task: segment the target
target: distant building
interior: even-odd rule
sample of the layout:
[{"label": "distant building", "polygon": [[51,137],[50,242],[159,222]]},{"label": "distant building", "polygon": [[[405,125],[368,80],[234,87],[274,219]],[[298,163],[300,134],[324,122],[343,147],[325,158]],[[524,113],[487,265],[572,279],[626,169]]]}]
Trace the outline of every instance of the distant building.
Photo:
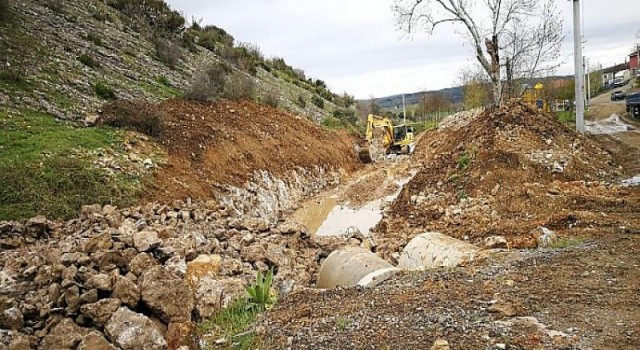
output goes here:
[{"label": "distant building", "polygon": [[[623,64],[619,64],[602,70],[603,81],[604,85],[613,85],[616,77],[626,77],[629,73],[628,74],[629,64],[624,62]],[[625,75],[625,70],[627,72]]]},{"label": "distant building", "polygon": [[638,50],[630,55],[629,56],[629,69],[631,70],[632,76],[637,76],[640,71],[639,63]]}]

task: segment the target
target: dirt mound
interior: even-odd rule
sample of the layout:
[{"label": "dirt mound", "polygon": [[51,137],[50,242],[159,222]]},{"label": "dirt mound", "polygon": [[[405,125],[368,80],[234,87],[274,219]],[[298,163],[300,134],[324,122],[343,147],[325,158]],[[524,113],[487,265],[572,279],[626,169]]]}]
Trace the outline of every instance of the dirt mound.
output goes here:
[{"label": "dirt mound", "polygon": [[385,242],[381,247],[382,251],[395,252],[411,237],[428,230],[436,230],[454,237],[480,243],[488,236],[505,236],[512,247],[529,247],[537,245],[536,237],[529,233],[538,226],[546,226],[557,230],[605,228],[612,229],[620,222],[631,219],[637,222],[640,205],[637,189],[623,189],[609,185],[622,177],[623,170],[602,143],[574,132],[557,121],[553,116],[537,112],[522,104],[511,102],[498,109],[472,115],[467,114],[450,117],[462,119],[447,122],[445,127],[426,135],[417,147],[415,159],[420,162],[420,170],[412,181],[408,183],[376,230]]},{"label": "dirt mound", "polygon": [[255,172],[264,170],[276,177],[282,177],[289,171],[297,169],[311,169],[315,168],[351,171],[359,167],[353,148],[353,138],[345,132],[329,131],[308,120],[274,108],[246,101],[234,101],[222,100],[214,104],[206,104],[177,100],[171,100],[150,108],[159,108],[167,117],[167,128],[159,137],[159,141],[168,151],[168,164],[158,172],[153,189],[146,199],[166,202],[177,198],[210,199],[214,189],[221,185],[239,186],[248,181]]}]

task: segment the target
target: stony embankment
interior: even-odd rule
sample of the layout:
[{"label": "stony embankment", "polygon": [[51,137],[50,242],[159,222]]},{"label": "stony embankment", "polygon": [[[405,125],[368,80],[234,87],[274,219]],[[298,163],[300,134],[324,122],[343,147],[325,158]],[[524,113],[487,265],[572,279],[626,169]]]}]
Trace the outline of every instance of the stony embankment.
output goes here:
[{"label": "stony embankment", "polygon": [[209,317],[246,292],[244,288],[254,278],[256,271],[272,268],[276,271],[275,286],[281,295],[288,293],[297,287],[313,283],[320,263],[340,242],[325,239],[321,243],[311,238],[304,228],[286,223],[271,224],[268,220],[236,216],[234,211],[213,201],[197,203],[177,201],[170,205],[155,204],[120,210],[111,206],[85,206],[79,218],[64,222],[37,217],[23,223],[13,222],[0,222],[0,280],[0,349],[114,349],[176,349],[182,346],[196,348],[195,322]]}]

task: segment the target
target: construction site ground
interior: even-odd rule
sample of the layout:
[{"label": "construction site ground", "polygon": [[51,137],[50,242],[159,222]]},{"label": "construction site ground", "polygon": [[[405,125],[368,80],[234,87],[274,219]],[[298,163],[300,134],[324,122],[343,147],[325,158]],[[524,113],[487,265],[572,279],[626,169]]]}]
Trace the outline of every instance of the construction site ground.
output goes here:
[{"label": "construction site ground", "polygon": [[[395,191],[397,183],[407,182],[395,199],[381,202],[382,216],[371,232],[378,245],[373,250],[392,264],[397,263],[398,254],[409,240],[422,232],[435,231],[487,248],[487,238],[498,236],[506,238],[506,245],[467,266],[399,274],[372,289],[352,288],[329,290],[304,289],[282,298],[276,307],[265,314],[257,327],[264,349],[445,349],[443,339],[453,349],[637,349],[640,345],[640,204],[640,192],[637,187],[620,186],[621,180],[640,174],[640,151],[637,132],[631,126],[628,132],[614,135],[580,136],[554,119],[517,103],[511,103],[498,110],[445,121],[438,130],[425,133],[411,159],[373,165],[359,172],[336,189],[312,199],[293,215],[293,221],[313,217],[313,232],[333,206],[362,207]],[[549,247],[539,248],[535,233],[538,226],[554,230],[557,237]]]}]

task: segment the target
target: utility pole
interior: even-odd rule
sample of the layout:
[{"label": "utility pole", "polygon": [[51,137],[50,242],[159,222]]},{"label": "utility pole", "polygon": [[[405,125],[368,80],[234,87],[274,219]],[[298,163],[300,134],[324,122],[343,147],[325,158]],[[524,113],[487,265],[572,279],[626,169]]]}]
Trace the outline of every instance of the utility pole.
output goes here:
[{"label": "utility pole", "polygon": [[581,14],[580,0],[573,0],[574,48],[575,83],[575,96],[576,118],[576,130],[580,133],[584,133],[585,129],[584,122],[584,97],[583,93],[584,89],[584,79],[582,59],[583,59],[582,50],[582,37]]},{"label": "utility pole", "polygon": [[590,73],[590,69],[588,60],[585,56],[584,60],[585,64],[585,69],[586,75],[585,73],[586,85],[586,106],[590,108],[591,92]]},{"label": "utility pole", "polygon": [[405,128],[407,124],[406,123],[406,111],[405,100],[405,96],[403,93],[403,112],[404,122]]}]

